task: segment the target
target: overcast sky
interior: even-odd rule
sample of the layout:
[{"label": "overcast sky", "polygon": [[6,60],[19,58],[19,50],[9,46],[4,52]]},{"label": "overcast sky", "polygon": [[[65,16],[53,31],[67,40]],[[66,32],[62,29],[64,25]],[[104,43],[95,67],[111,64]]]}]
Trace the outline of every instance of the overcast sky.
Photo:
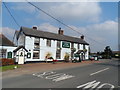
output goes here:
[{"label": "overcast sky", "polygon": [[[85,35],[85,39],[90,45],[92,51],[94,52],[99,51],[103,51],[104,47],[108,45],[113,49],[111,50],[117,50],[118,48],[118,3],[116,2],[71,2],[46,2],[35,2],[32,4],[34,4],[42,9],[59,20],[63,22],[84,35]],[[73,31],[56,21],[46,15],[42,12],[38,10],[29,4],[25,2],[12,2],[10,3],[6,2],[7,7],[9,8],[12,14],[20,25],[21,26],[32,28],[32,26],[37,25],[40,30],[42,30],[50,32],[57,33],[59,27],[60,27],[64,30],[64,34],[67,35],[76,37],[80,38],[78,37],[82,36],[74,31]],[[15,23],[7,11],[4,5],[2,3],[2,20],[3,18],[2,24],[3,32],[8,38],[12,40],[13,35],[15,31],[20,29]]]}]

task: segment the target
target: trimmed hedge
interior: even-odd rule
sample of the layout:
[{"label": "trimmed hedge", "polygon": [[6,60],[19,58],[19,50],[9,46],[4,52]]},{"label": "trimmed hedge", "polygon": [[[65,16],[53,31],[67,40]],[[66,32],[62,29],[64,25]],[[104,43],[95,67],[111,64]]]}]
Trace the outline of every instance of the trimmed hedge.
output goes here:
[{"label": "trimmed hedge", "polygon": [[[15,64],[14,59],[11,59],[3,58],[1,59],[0,60],[0,61],[2,65],[2,66],[13,65]],[[1,66],[1,65],[0,64],[0,66]]]}]

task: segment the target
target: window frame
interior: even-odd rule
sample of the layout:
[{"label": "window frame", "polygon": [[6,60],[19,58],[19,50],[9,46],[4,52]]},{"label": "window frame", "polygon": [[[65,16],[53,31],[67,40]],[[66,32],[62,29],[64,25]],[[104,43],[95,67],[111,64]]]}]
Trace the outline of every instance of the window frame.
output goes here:
[{"label": "window frame", "polygon": [[51,40],[49,39],[46,40],[46,45],[47,47],[51,47]]},{"label": "window frame", "polygon": [[[34,40],[34,47],[35,49],[39,49],[40,47],[40,38],[35,37]],[[38,39],[38,40],[37,41],[37,39]]]},{"label": "window frame", "polygon": [[6,58],[7,56],[7,49],[0,49],[0,58]]},{"label": "window frame", "polygon": [[80,44],[78,43],[77,45],[79,46],[76,48],[80,49]]},{"label": "window frame", "polygon": [[57,48],[61,48],[61,41],[57,41]]},{"label": "window frame", "polygon": [[[40,59],[40,51],[38,50],[33,50],[33,59]],[[39,54],[37,55],[39,56],[34,56],[35,53]],[[37,52],[36,53],[36,51],[37,51]]]},{"label": "window frame", "polygon": [[74,48],[74,43],[71,43],[71,48]]}]

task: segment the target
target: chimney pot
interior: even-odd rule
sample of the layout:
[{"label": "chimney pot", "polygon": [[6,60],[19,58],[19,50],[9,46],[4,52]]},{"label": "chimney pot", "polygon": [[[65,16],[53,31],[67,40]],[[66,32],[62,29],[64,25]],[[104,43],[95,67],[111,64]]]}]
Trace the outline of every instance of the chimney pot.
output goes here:
[{"label": "chimney pot", "polygon": [[33,29],[37,30],[37,26],[33,26]]},{"label": "chimney pot", "polygon": [[61,28],[59,28],[58,33],[58,34],[63,35],[64,33],[63,29],[62,31]]},{"label": "chimney pot", "polygon": [[82,34],[81,39],[84,40],[84,35],[83,36]]},{"label": "chimney pot", "polygon": [[61,27],[58,29],[61,30]]}]

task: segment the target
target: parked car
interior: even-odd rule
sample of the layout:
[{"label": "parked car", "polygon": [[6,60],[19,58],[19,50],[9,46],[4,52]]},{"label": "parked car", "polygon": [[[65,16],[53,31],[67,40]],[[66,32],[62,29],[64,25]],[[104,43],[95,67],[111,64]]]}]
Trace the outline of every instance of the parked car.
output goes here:
[{"label": "parked car", "polygon": [[73,56],[72,61],[74,63],[81,62],[80,55],[78,54],[74,54],[74,58]]},{"label": "parked car", "polygon": [[98,56],[96,55],[90,55],[89,59],[92,60],[98,60]]},{"label": "parked car", "polygon": [[89,58],[91,61],[95,59],[94,58],[91,54],[89,57]]},{"label": "parked car", "polygon": [[98,56],[96,55],[92,56],[95,58],[93,59],[97,61],[98,60]]},{"label": "parked car", "polygon": [[100,55],[99,54],[98,59],[102,59],[104,58]]}]

